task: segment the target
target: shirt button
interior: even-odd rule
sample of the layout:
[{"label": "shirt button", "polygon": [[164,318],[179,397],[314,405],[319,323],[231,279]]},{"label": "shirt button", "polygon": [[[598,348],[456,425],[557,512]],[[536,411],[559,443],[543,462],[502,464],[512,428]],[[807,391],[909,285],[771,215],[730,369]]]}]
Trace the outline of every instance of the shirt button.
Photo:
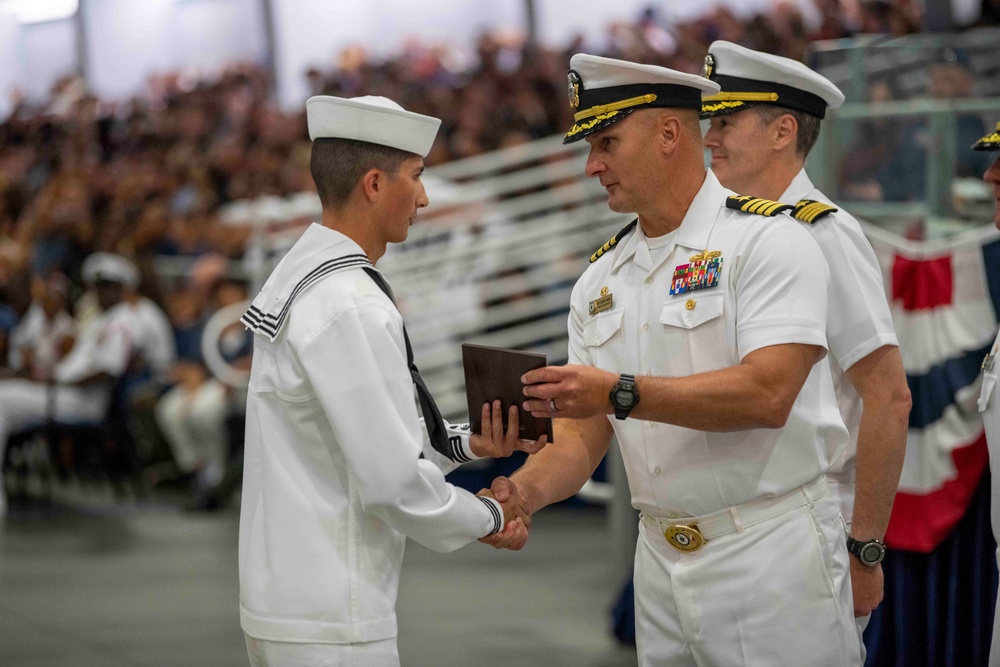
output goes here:
[{"label": "shirt button", "polygon": [[674,512],[672,512],[668,514],[668,518],[673,519],[680,518],[681,514]]},{"label": "shirt button", "polygon": [[643,324],[643,328],[642,326],[644,332],[648,332],[649,331],[649,327],[648,322],[647,324]]},{"label": "shirt button", "polygon": [[651,421],[647,422],[648,426],[648,428],[653,429],[656,427],[656,423]]},{"label": "shirt button", "polygon": [[649,285],[653,283],[653,279],[652,275],[645,280],[645,284]]},{"label": "shirt button", "polygon": [[659,476],[661,473],[661,468],[658,466],[653,469],[654,475]]}]

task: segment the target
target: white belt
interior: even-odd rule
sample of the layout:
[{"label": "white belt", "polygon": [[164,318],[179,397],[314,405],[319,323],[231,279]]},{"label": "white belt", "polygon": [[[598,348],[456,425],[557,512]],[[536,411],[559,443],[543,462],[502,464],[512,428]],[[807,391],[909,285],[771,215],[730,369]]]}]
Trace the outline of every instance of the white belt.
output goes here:
[{"label": "white belt", "polygon": [[642,513],[641,520],[647,527],[664,536],[671,545],[683,551],[697,551],[708,541],[728,534],[742,532],[747,528],[803,506],[811,504],[828,493],[826,477],[822,476],[813,481],[781,495],[764,498],[699,517],[662,518]]}]

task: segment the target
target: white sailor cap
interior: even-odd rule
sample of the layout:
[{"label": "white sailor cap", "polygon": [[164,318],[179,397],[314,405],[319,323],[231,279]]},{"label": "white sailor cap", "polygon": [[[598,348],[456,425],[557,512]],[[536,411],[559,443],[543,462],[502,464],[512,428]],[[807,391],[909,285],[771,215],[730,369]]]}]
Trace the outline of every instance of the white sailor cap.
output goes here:
[{"label": "white sailor cap", "polygon": [[340,138],[361,141],[394,148],[426,157],[431,148],[441,122],[439,119],[407,111],[390,99],[377,96],[366,96],[347,99],[330,96],[315,96],[308,99],[306,103],[308,129],[311,141],[321,138]]},{"label": "white sailor cap", "polygon": [[719,40],[710,45],[702,76],[720,84],[722,93],[705,98],[701,116],[708,117],[736,112],[757,104],[771,104],[803,112],[819,118],[824,118],[827,108],[836,109],[844,103],[844,94],[829,80],[797,61],[751,50],[733,43]]},{"label": "white sailor cap", "polygon": [[120,255],[104,252],[98,252],[90,255],[83,261],[82,274],[85,282],[92,285],[101,282],[110,282],[117,283],[134,288],[138,287],[140,283],[140,273],[133,263]]},{"label": "white sailor cap", "polygon": [[995,131],[979,139],[972,147],[974,150],[983,151],[1000,151],[1000,122],[997,122]]},{"label": "white sailor cap", "polygon": [[568,91],[570,104],[575,112],[573,125],[564,138],[563,143],[571,143],[603,129],[625,117],[637,109],[664,107],[702,109],[702,96],[719,93],[719,85],[696,75],[684,73],[662,67],[584,54],[576,54],[571,58],[568,76]]}]

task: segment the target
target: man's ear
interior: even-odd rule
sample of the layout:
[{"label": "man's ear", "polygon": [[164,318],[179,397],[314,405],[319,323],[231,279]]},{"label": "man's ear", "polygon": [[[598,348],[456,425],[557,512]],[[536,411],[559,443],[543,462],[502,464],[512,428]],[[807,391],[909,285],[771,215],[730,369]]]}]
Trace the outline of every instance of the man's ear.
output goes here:
[{"label": "man's ear", "polygon": [[790,143],[794,145],[797,139],[798,125],[796,118],[790,114],[782,114],[772,124],[772,135],[774,150],[781,151],[787,148]]},{"label": "man's ear", "polygon": [[362,192],[366,199],[373,203],[377,201],[384,187],[385,181],[385,174],[380,170],[376,168],[370,168],[363,176],[361,180],[361,186]]},{"label": "man's ear", "polygon": [[664,155],[672,155],[676,150],[682,134],[682,124],[680,118],[673,114],[664,112],[659,115],[657,122],[657,135],[659,139],[661,149]]}]

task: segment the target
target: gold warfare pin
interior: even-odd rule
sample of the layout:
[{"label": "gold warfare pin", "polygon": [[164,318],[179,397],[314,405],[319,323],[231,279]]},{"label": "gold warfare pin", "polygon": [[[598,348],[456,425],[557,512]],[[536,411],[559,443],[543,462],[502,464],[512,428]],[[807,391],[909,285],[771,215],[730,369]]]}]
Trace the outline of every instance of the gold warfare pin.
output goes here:
[{"label": "gold warfare pin", "polygon": [[702,78],[710,79],[715,69],[715,62],[714,58],[711,54],[707,54],[705,58],[701,74]]},{"label": "gold warfare pin", "polygon": [[568,95],[569,103],[572,109],[578,108],[580,103],[579,96],[579,91],[581,79],[578,73],[573,70],[569,70],[567,77]]},{"label": "gold warfare pin", "polygon": [[589,305],[589,314],[592,316],[605,311],[611,309],[613,305],[613,295],[609,291],[609,287],[605,286],[601,288],[601,297],[590,302]]}]

